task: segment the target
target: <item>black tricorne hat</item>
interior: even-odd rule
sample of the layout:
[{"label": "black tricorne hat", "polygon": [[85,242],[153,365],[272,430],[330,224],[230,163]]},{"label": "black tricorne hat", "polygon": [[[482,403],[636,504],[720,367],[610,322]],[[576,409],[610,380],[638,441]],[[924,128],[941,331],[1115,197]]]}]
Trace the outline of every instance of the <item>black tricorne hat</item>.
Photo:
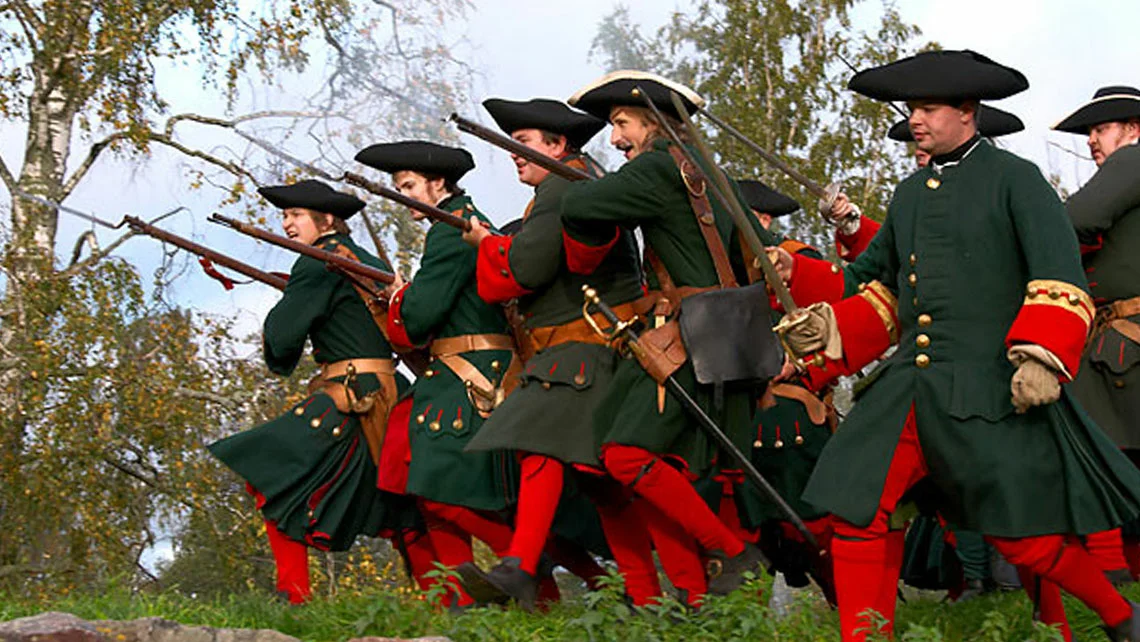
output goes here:
[{"label": "black tricorne hat", "polygon": [[[1024,130],[1024,124],[1019,117],[1011,113],[981,103],[976,114],[976,120],[979,134],[984,137],[995,138]],[[888,133],[888,138],[901,142],[913,142],[914,138],[910,130],[907,120],[900,120],[891,127]]]},{"label": "black tricorne hat", "polygon": [[495,98],[485,100],[482,104],[502,130],[509,135],[521,129],[537,129],[565,136],[570,145],[576,148],[581,148],[606,125],[605,121],[571,108],[557,100],[538,98],[527,101],[517,101]]},{"label": "black tricorne hat", "polygon": [[521,229],[524,220],[520,217],[519,219],[515,219],[499,227],[499,230],[503,235],[512,236],[518,233]]},{"label": "black tricorne hat", "polygon": [[663,113],[680,118],[669,95],[674,91],[680,96],[687,111],[691,114],[704,107],[705,101],[702,97],[690,88],[655,74],[633,70],[619,70],[607,74],[583,88],[569,98],[568,104],[608,121],[611,109],[616,106],[627,106],[646,107],[645,99],[633,89],[643,91]]},{"label": "black tricorne hat", "polygon": [[849,89],[870,98],[883,101],[932,99],[947,100],[999,100],[1028,89],[1028,82],[1024,75],[1014,69],[997,63],[985,56],[969,50],[945,50],[924,52],[881,66],[857,72],[848,83]]},{"label": "black tricorne hat", "polygon": [[1053,126],[1054,130],[1078,134],[1087,135],[1092,127],[1102,123],[1140,118],[1140,90],[1127,86],[1109,86],[1098,89],[1095,93],[1093,99],[1083,105],[1071,114]]},{"label": "black tricorne hat", "polygon": [[362,150],[355,156],[355,160],[370,167],[392,174],[401,171],[411,171],[440,176],[451,182],[456,182],[475,166],[472,155],[464,149],[445,146],[425,141],[402,141],[400,142],[374,144]]},{"label": "black tricorne hat", "polygon": [[365,202],[350,194],[337,191],[321,181],[310,179],[288,185],[266,186],[258,188],[259,194],[279,209],[302,208],[333,215],[346,220],[365,207]]},{"label": "black tricorne hat", "polygon": [[775,218],[796,212],[800,209],[800,204],[793,199],[773,189],[759,180],[740,180],[738,183],[745,200],[750,209],[767,214]]}]

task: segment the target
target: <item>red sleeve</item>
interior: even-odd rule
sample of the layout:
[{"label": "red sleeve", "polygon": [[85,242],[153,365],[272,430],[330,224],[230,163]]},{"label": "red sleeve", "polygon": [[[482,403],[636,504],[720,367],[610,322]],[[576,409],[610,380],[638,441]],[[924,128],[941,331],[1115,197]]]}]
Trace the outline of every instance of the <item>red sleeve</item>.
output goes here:
[{"label": "red sleeve", "polygon": [[853,235],[845,235],[836,230],[836,245],[838,256],[847,261],[853,261],[865,250],[881,227],[881,223],[864,216],[860,220],[859,228]]},{"label": "red sleeve", "polygon": [[[808,257],[801,253],[792,254],[794,262],[791,281],[788,285],[790,293],[797,305],[804,306],[818,302],[836,302],[843,298],[845,287],[845,281],[842,269],[829,261]],[[783,310],[773,295],[769,300],[773,309]]]},{"label": "red sleeve", "polygon": [[488,236],[479,244],[476,268],[477,290],[480,297],[487,303],[501,303],[532,292],[521,286],[515,279],[509,260],[510,249],[513,237],[507,236]]},{"label": "red sleeve", "polygon": [[1070,375],[1075,376],[1079,367],[1080,359],[1095,312],[1095,307],[1090,296],[1078,286],[1061,281],[1049,280],[1035,280],[1029,282],[1021,310],[1015,319],[1006,338],[1007,347],[1024,343],[1040,345],[1050,351],[1064,364]]},{"label": "red sleeve", "polygon": [[394,350],[400,352],[410,350],[415,347],[406,330],[402,316],[402,306],[404,295],[410,285],[410,281],[402,287],[391,299],[388,310],[386,328],[387,337]]},{"label": "red sleeve", "polygon": [[827,359],[822,352],[804,357],[801,362],[806,368],[805,383],[815,392],[821,391],[840,377],[854,374],[865,366],[879,358],[891,345],[897,342],[899,330],[896,298],[878,282],[872,282],[860,288],[860,292],[856,295],[832,304],[843,346],[843,357],[837,360]]},{"label": "red sleeve", "polygon": [[615,226],[613,238],[603,245],[595,246],[584,243],[575,239],[563,229],[563,241],[567,265],[571,273],[587,275],[593,273],[619,239],[621,231],[619,227]]}]

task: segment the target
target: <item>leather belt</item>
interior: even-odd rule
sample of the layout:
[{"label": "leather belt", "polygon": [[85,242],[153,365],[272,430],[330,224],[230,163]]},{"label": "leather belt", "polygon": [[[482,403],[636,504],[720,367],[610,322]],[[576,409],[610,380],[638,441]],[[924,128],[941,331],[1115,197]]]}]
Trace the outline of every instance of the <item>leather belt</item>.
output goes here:
[{"label": "leather belt", "polygon": [[[569,342],[577,342],[600,345],[606,345],[608,339],[597,334],[584,318],[579,318],[561,325],[537,327],[529,330],[529,337],[536,352]],[[644,298],[614,306],[613,310],[618,317],[623,320],[631,318],[640,311],[642,313],[650,307],[643,304]],[[609,324],[599,312],[591,315],[600,327],[605,327]]]},{"label": "leather belt", "polygon": [[430,355],[435,356],[451,355],[484,350],[506,350],[513,351],[515,347],[512,339],[509,335],[486,334],[471,334],[435,339],[430,343]]},{"label": "leather belt", "polygon": [[1112,316],[1116,318],[1124,318],[1140,314],[1140,297],[1132,297],[1134,298],[1120,300],[1101,306],[1101,310],[1107,309],[1111,311]]},{"label": "leather belt", "polygon": [[331,379],[347,375],[350,364],[354,369],[357,375],[368,373],[394,375],[395,371],[394,360],[386,358],[365,358],[361,359],[349,359],[320,365],[322,379]]}]

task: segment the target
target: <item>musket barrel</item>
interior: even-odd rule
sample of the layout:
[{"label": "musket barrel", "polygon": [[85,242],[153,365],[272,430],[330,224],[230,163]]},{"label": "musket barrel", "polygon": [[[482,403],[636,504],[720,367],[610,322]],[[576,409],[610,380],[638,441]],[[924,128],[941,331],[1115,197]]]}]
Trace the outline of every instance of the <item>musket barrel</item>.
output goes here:
[{"label": "musket barrel", "polygon": [[475,136],[491,144],[501,148],[570,181],[593,180],[594,176],[586,172],[570,166],[530,148],[510,138],[454,113],[448,119],[454,122],[461,131]]},{"label": "musket barrel", "polygon": [[416,200],[406,196],[397,191],[369,180],[362,175],[351,172],[345,172],[343,176],[344,181],[362,188],[371,193],[393,201],[422,213],[432,220],[444,223],[462,231],[468,231],[470,227],[470,222],[462,217],[428,204]]},{"label": "musket barrel", "polygon": [[337,254],[282,236],[261,229],[249,224],[215,213],[210,216],[209,220],[229,227],[239,232],[306,256],[319,260],[346,272],[378,282],[388,284],[394,282],[394,275],[376,268]]},{"label": "musket barrel", "polygon": [[280,290],[284,290],[287,281],[279,276],[266,272],[189,240],[156,227],[136,217],[127,215],[123,219],[133,231],[147,235],[185,250],[231,270]]}]

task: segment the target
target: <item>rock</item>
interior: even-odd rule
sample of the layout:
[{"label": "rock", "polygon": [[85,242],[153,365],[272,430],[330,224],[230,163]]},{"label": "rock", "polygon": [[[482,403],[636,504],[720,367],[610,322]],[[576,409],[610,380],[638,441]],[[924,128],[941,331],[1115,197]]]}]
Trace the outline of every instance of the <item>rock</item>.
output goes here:
[{"label": "rock", "polygon": [[0,623],[0,639],[4,642],[109,642],[107,637],[96,629],[94,625],[70,614],[57,612],[46,612],[34,616],[22,618]]},{"label": "rock", "polygon": [[[185,625],[161,618],[151,617],[127,621],[85,621],[69,613],[47,612],[38,615],[0,623],[0,642],[301,642],[295,638],[269,629],[225,629],[203,626]],[[452,642],[446,637],[427,637],[411,639],[379,637],[362,637],[349,642]]]}]

